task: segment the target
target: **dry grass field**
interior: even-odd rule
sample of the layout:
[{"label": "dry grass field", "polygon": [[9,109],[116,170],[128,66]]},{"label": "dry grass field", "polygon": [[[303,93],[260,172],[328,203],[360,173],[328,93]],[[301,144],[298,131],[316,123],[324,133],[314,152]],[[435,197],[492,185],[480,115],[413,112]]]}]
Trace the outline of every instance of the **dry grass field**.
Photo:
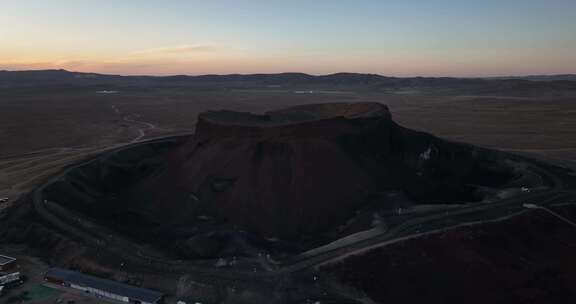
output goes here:
[{"label": "dry grass field", "polygon": [[[442,137],[503,149],[520,150],[548,156],[567,159],[576,158],[576,98],[538,97],[456,96],[402,95],[362,92],[311,94],[297,94],[291,91],[258,90],[210,90],[160,89],[143,92],[132,90],[122,91],[116,94],[98,94],[90,89],[60,90],[0,91],[0,157],[23,154],[45,149],[109,145],[126,142],[138,137],[140,128],[146,130],[145,138],[156,136],[193,131],[197,114],[203,111],[225,109],[258,112],[299,104],[331,102],[377,101],[389,105],[396,121],[407,127],[426,131]],[[143,122],[150,123],[154,126],[146,126]]]}]

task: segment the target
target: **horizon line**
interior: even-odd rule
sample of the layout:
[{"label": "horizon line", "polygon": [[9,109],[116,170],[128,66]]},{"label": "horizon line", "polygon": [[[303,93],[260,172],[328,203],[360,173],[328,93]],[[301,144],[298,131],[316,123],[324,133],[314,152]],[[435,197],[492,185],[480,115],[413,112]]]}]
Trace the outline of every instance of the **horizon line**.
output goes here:
[{"label": "horizon line", "polygon": [[417,75],[407,76],[389,75],[377,73],[351,72],[338,72],[325,74],[321,73],[317,74],[313,73],[297,72],[288,72],[290,71],[271,73],[256,72],[254,73],[230,73],[218,74],[214,73],[202,74],[113,74],[94,72],[75,71],[61,68],[56,68],[52,69],[20,69],[10,70],[0,69],[0,72],[37,72],[58,71],[81,74],[92,74],[106,76],[135,77],[171,77],[182,76],[191,77],[214,76],[230,76],[269,75],[292,74],[299,74],[316,77],[328,76],[342,74],[369,75],[392,78],[469,78],[473,79],[484,78],[500,78],[535,77],[573,76],[576,76],[576,72],[572,73],[530,74],[498,74],[483,76],[443,76],[439,75],[431,76],[425,76]]}]

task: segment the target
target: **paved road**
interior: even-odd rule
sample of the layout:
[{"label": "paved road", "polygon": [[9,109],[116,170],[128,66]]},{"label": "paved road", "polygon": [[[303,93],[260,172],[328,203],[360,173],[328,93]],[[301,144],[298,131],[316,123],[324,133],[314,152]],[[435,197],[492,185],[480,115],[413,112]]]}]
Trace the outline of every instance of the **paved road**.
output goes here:
[{"label": "paved road", "polygon": [[511,199],[497,203],[499,206],[489,205],[484,205],[422,217],[417,217],[411,220],[406,221],[382,234],[366,240],[362,240],[356,243],[343,247],[324,251],[311,256],[304,254],[297,257],[292,262],[292,264],[285,266],[291,271],[296,271],[323,264],[327,262],[337,260],[343,257],[369,249],[393,244],[398,242],[448,230],[464,226],[483,224],[489,222],[505,220],[527,211],[521,205],[525,200],[538,201],[544,204],[556,200],[560,196],[551,191],[541,193],[519,198]]},{"label": "paved road", "polygon": [[549,213],[559,219],[574,227],[576,227],[576,223],[572,221],[552,210],[544,206],[537,205],[532,203],[527,203],[523,204],[523,207],[530,209],[538,209],[543,210]]}]

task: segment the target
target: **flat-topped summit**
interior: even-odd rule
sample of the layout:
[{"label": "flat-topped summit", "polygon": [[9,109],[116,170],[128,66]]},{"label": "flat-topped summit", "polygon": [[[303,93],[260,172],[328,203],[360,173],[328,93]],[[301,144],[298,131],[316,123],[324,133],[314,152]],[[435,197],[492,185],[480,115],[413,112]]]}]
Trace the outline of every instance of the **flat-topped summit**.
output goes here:
[{"label": "flat-topped summit", "polygon": [[387,106],[378,103],[368,102],[361,103],[332,103],[296,106],[285,109],[258,114],[230,111],[211,111],[200,114],[196,130],[196,139],[201,140],[206,140],[213,137],[217,138],[231,136],[239,137],[284,136],[334,136],[338,134],[352,132],[358,129],[358,124],[354,122],[366,119],[378,120],[391,122],[391,116]]},{"label": "flat-topped summit", "polygon": [[260,127],[272,127],[292,124],[296,124],[328,119],[341,118],[349,119],[375,117],[379,117],[390,118],[390,114],[388,109],[385,105],[373,102],[364,102],[360,103],[333,103],[296,106],[281,110],[267,112],[264,114],[255,114],[246,112],[224,111],[211,111],[200,114],[198,119],[212,123],[222,125]]}]

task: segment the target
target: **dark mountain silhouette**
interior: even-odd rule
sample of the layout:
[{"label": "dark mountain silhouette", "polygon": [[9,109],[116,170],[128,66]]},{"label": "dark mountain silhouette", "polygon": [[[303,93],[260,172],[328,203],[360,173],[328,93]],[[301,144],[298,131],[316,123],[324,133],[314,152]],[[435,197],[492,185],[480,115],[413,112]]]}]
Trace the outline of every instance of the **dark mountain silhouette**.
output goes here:
[{"label": "dark mountain silhouette", "polygon": [[163,167],[141,181],[129,192],[127,208],[137,212],[144,222],[183,225],[194,223],[198,216],[203,215],[218,218],[229,224],[263,235],[289,238],[312,234],[333,228],[350,218],[357,210],[372,204],[387,208],[394,208],[388,197],[391,192],[403,192],[413,204],[458,203],[483,200],[482,187],[498,187],[510,182],[514,176],[513,170],[500,161],[497,155],[468,145],[447,142],[427,134],[406,129],[394,123],[386,106],[375,103],[327,104],[299,106],[260,115],[226,111],[208,112],[200,115],[196,133],[189,141],[170,152]]},{"label": "dark mountain silhouette", "polygon": [[542,80],[539,76],[512,78],[465,78],[443,77],[388,77],[375,74],[341,73],[317,76],[300,73],[251,74],[210,75],[190,76],[186,75],[166,76],[126,76],[71,72],[64,70],[40,70],[36,71],[0,71],[0,87],[6,88],[17,87],[30,87],[63,86],[85,87],[98,86],[147,88],[160,87],[178,87],[199,86],[226,87],[252,87],[271,86],[309,88],[341,87],[382,91],[423,90],[424,92],[437,93],[483,94],[494,95],[522,95],[545,94],[559,95],[576,92],[576,81],[570,75],[550,76],[541,76],[548,81],[535,81]]},{"label": "dark mountain silhouette", "polygon": [[537,75],[517,76],[513,76],[493,77],[489,79],[519,79],[537,81],[576,81],[576,74],[558,74],[556,75]]},{"label": "dark mountain silhouette", "polygon": [[[528,163],[520,157],[501,152],[445,140],[426,133],[407,129],[394,122],[387,106],[377,103],[328,103],[297,106],[261,114],[227,111],[209,111],[198,115],[196,133],[147,141],[112,149],[66,169],[33,192],[23,204],[11,209],[6,221],[0,222],[5,229],[0,238],[30,241],[48,251],[56,244],[68,237],[99,243],[102,235],[119,235],[148,245],[173,257],[188,259],[208,259],[249,255],[248,243],[285,255],[301,252],[343,237],[403,218],[404,210],[435,210],[434,205],[464,204],[468,207],[478,204],[486,205],[534,189],[546,189],[552,182],[535,173]],[[113,254],[123,254],[127,247],[120,245]],[[63,235],[50,233],[54,227]]]}]

